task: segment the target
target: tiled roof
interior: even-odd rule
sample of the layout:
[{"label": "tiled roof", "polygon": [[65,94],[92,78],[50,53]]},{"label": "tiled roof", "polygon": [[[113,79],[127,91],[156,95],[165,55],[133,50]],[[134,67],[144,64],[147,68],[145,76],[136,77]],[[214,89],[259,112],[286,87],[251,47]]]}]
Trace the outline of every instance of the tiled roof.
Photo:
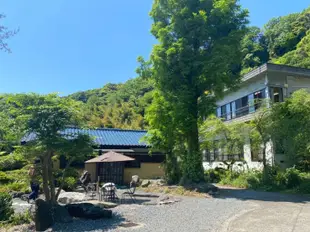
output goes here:
[{"label": "tiled roof", "polygon": [[[65,135],[83,134],[87,134],[94,138],[95,143],[100,146],[122,146],[127,147],[125,146],[134,147],[147,147],[146,143],[140,140],[146,135],[147,131],[141,130],[132,130],[112,129],[108,128],[98,129],[86,129],[72,128],[68,128],[62,133]],[[34,134],[29,134],[22,139],[21,143],[26,143],[35,139],[36,135]]]}]

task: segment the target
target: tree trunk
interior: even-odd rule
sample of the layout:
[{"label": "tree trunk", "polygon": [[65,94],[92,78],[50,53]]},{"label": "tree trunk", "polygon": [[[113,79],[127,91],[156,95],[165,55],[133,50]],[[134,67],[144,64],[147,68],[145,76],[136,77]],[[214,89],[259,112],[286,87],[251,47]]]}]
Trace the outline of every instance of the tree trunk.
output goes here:
[{"label": "tree trunk", "polygon": [[64,180],[66,176],[66,171],[70,166],[73,160],[72,159],[68,161],[64,170],[63,169],[63,173],[61,179],[61,183],[56,194],[56,202],[58,198],[64,184]]},{"label": "tree trunk", "polygon": [[203,174],[202,155],[199,148],[199,144],[198,123],[198,106],[197,99],[195,99],[189,107],[190,107],[189,111],[190,115],[188,119],[186,120],[189,120],[188,125],[189,125],[186,132],[185,130],[187,141],[187,154],[185,155],[184,164],[184,177],[190,181],[197,182],[201,181],[203,178]]},{"label": "tree trunk", "polygon": [[51,198],[50,196],[50,192],[48,184],[48,179],[49,181],[48,174],[48,159],[47,154],[44,154],[42,158],[41,157],[42,169],[42,173],[43,185],[43,189],[45,197],[45,200],[48,202],[50,202]]},{"label": "tree trunk", "polygon": [[49,152],[48,155],[48,176],[50,191],[51,198],[50,201],[52,204],[56,204],[57,203],[56,200],[55,189],[55,185],[53,173],[52,160],[53,152]]}]

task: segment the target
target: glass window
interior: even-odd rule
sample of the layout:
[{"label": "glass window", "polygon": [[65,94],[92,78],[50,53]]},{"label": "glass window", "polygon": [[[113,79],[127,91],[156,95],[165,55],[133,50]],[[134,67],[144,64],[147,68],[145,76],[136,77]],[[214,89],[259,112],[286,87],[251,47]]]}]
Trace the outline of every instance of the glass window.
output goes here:
[{"label": "glass window", "polygon": [[227,116],[226,113],[227,115],[226,110],[226,105],[225,105],[221,107],[221,117],[224,119],[226,119]]},{"label": "glass window", "polygon": [[254,93],[255,105],[255,110],[259,109],[261,106],[263,99],[267,98],[266,97],[266,89],[264,89],[259,91],[258,91]]},{"label": "glass window", "polygon": [[221,107],[218,107],[217,110],[217,117],[220,118],[221,118]]},{"label": "glass window", "polygon": [[231,113],[232,117],[232,118],[236,118],[236,102],[232,102],[231,105],[231,109],[232,115]]},{"label": "glass window", "polygon": [[228,104],[226,106],[227,117],[226,115],[226,120],[231,120],[231,106],[232,105]]},{"label": "glass window", "polygon": [[248,114],[248,96],[246,96],[237,100],[236,101],[236,116],[239,117],[240,117],[244,115]]},{"label": "glass window", "polygon": [[282,88],[276,87],[272,87],[270,93],[271,91],[271,97],[274,103],[282,102],[283,100],[283,93]]},{"label": "glass window", "polygon": [[254,94],[250,94],[249,96],[248,94],[248,99],[249,109],[249,113],[251,113],[255,112],[254,96]]}]

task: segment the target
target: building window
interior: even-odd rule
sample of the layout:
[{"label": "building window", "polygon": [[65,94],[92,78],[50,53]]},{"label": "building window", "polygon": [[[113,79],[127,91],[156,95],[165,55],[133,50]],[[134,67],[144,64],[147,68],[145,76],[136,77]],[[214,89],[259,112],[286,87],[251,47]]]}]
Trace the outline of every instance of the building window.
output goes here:
[{"label": "building window", "polygon": [[231,120],[231,104],[227,104],[226,107],[226,120]]},{"label": "building window", "polygon": [[236,118],[236,102],[232,102],[231,105],[232,118]]},{"label": "building window", "polygon": [[219,107],[218,106],[217,111],[216,113],[218,118],[221,118],[221,114],[222,116],[221,111],[221,107]]},{"label": "building window", "polygon": [[272,101],[275,103],[283,102],[283,92],[282,88],[276,87],[271,87],[270,89]]},{"label": "building window", "polygon": [[255,112],[255,105],[254,98],[254,94],[250,94],[249,96],[248,94],[248,101],[249,109],[249,113],[251,113]]},{"label": "building window", "polygon": [[248,96],[246,96],[240,99],[236,100],[236,116],[239,117],[243,116],[247,114],[248,114]]},{"label": "building window", "polygon": [[224,119],[226,119],[227,115],[226,109],[226,105],[225,105],[221,107],[221,117]]},{"label": "building window", "polygon": [[262,104],[262,100],[266,98],[266,92],[265,92],[266,90],[264,89],[259,91],[258,91],[254,93],[255,109],[256,110],[260,108]]}]

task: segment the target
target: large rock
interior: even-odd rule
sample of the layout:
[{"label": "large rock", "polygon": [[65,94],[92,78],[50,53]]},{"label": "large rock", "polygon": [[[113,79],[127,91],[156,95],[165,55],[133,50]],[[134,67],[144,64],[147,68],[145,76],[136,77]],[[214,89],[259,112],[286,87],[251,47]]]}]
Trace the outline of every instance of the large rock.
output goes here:
[{"label": "large rock", "polygon": [[[60,194],[62,194],[66,192],[65,190],[61,189],[60,192]],[[57,193],[59,189],[60,188],[55,188],[55,193]]]},{"label": "large rock", "polygon": [[82,218],[87,219],[91,219],[96,220],[94,219],[108,218],[112,218],[112,212],[111,210],[107,210],[99,206],[94,205],[90,203],[77,203],[73,204],[69,204],[65,206],[71,216],[74,217]]},{"label": "large rock", "polygon": [[118,206],[118,204],[112,202],[108,202],[95,200],[88,200],[90,201],[81,202],[84,203],[90,203],[96,206],[100,206],[100,207],[108,209],[109,208],[114,208]]},{"label": "large rock", "polygon": [[35,202],[36,206],[35,215],[35,227],[36,231],[44,231],[53,225],[52,210],[50,204],[41,199],[37,199]]},{"label": "large rock", "polygon": [[73,220],[68,211],[64,206],[56,205],[55,207],[54,205],[53,212],[53,218],[55,223],[69,223],[73,221],[71,220]]},{"label": "large rock", "polygon": [[141,184],[141,187],[148,187],[150,184],[150,180],[143,180]]},{"label": "large rock", "polygon": [[20,198],[26,193],[23,192],[13,191],[9,193],[12,197],[13,198]]},{"label": "large rock", "polygon": [[77,202],[81,202],[87,200],[86,194],[85,193],[71,192],[63,192],[65,193],[61,193],[58,198],[58,202],[64,204],[68,204]]}]

